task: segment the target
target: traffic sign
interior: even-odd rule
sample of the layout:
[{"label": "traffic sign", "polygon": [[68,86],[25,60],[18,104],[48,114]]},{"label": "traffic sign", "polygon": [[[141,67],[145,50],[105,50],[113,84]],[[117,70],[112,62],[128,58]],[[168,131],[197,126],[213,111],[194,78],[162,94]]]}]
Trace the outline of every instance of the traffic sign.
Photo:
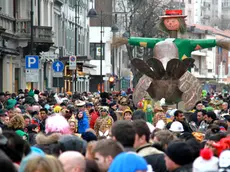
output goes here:
[{"label": "traffic sign", "polygon": [[77,69],[76,60],[76,56],[69,56],[69,69],[72,70],[76,70]]},{"label": "traffic sign", "polygon": [[26,82],[39,82],[39,70],[37,69],[26,69]]},{"label": "traffic sign", "polygon": [[54,78],[62,78],[63,76],[63,72],[54,72],[53,75]]},{"label": "traffic sign", "polygon": [[26,65],[25,66],[26,69],[39,69],[39,56],[33,55],[27,55],[25,58]]},{"label": "traffic sign", "polygon": [[52,67],[55,73],[56,72],[63,72],[64,68],[64,64],[60,61],[55,61],[52,65]]}]

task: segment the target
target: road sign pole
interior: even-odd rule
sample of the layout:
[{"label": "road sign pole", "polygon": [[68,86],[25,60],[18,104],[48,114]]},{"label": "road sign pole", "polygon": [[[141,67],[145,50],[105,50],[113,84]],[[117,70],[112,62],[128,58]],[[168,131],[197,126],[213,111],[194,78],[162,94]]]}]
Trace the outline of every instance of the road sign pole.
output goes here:
[{"label": "road sign pole", "polygon": [[58,91],[60,94],[60,87],[59,82],[59,78],[57,78],[57,83]]}]

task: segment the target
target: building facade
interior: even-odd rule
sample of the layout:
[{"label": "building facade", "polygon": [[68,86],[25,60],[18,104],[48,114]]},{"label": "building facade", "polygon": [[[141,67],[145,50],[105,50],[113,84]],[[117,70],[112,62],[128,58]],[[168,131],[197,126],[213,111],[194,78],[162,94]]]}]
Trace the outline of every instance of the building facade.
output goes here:
[{"label": "building facade", "polygon": [[192,24],[199,24],[213,26],[217,26],[223,29],[225,29],[229,27],[230,15],[230,10],[229,5],[230,7],[230,1],[228,0],[184,0],[185,8],[185,13],[188,17],[187,18],[187,23],[191,25]]},{"label": "building facade", "polygon": [[[27,0],[20,1],[8,0],[0,0],[0,74],[0,90],[3,91],[17,92],[18,89],[35,88],[42,90],[49,88],[54,88],[52,65],[53,61],[62,57],[68,58],[69,55],[83,56],[86,58],[81,58],[81,64],[88,60],[89,48],[89,30],[87,17],[88,7],[88,0],[33,0],[35,1]],[[31,84],[32,83],[26,83],[25,76],[25,55],[38,55],[40,59],[39,76],[39,82]],[[84,85],[89,85],[88,79],[81,79],[80,84],[72,75],[63,79],[62,91],[76,91],[72,88],[78,88],[82,85],[82,91],[89,89]],[[33,50],[31,47],[31,11],[33,11]],[[79,87],[75,87],[75,82]],[[77,36],[75,40],[75,32]],[[33,4],[31,7],[31,1]]]},{"label": "building facade", "polygon": [[[31,1],[27,0],[22,1],[6,0],[0,0],[0,26],[1,30],[0,43],[0,74],[1,72],[0,81],[0,90],[3,91],[17,92],[20,88],[24,89],[27,87],[31,88],[31,84],[26,85],[25,78],[25,55],[33,54],[32,55],[38,54],[43,51],[48,51],[53,43],[52,36],[52,30],[51,23],[47,23],[42,26],[41,19],[44,14],[40,13],[41,8],[40,4],[38,5],[39,0],[35,1],[33,5],[31,5]],[[30,18],[31,11],[34,11],[33,20],[33,44],[31,44],[31,22]]]}]

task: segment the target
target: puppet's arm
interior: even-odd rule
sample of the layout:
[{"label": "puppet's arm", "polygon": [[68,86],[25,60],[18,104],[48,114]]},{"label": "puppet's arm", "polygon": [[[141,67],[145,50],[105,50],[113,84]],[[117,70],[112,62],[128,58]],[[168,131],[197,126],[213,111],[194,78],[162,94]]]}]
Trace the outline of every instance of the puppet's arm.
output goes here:
[{"label": "puppet's arm", "polygon": [[130,37],[129,39],[125,38],[115,38],[113,41],[113,46],[115,47],[119,47],[123,45],[128,44],[133,46],[137,46],[150,48],[154,48],[156,43],[160,42],[161,41],[166,40],[163,38],[153,38],[137,37]]}]

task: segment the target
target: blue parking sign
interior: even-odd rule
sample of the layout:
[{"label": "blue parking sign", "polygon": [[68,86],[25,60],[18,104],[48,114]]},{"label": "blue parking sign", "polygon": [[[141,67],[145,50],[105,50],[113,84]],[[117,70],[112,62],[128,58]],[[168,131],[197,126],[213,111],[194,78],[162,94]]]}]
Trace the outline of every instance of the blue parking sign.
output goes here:
[{"label": "blue parking sign", "polygon": [[33,55],[27,55],[25,58],[26,65],[25,66],[26,69],[39,69],[39,56]]}]

